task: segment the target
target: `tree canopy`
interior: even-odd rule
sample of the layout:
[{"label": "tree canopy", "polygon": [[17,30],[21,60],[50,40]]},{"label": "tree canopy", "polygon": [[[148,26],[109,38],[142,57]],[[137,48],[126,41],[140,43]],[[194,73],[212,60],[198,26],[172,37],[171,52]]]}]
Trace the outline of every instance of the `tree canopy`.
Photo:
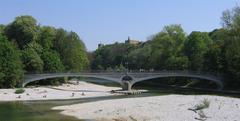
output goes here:
[{"label": "tree canopy", "polygon": [[20,84],[21,82],[20,80],[22,79],[23,75],[24,72],[22,63],[20,57],[20,53],[12,43],[8,41],[6,37],[5,37],[0,34],[0,88],[7,87],[14,87]]},{"label": "tree canopy", "polygon": [[14,21],[7,25],[0,25],[1,44],[0,47],[1,59],[0,57],[1,64],[0,69],[0,87],[13,87],[20,83],[23,73],[41,73],[45,71],[48,72],[62,72],[66,70],[69,71],[80,71],[89,67],[89,62],[87,56],[86,49],[84,44],[78,35],[74,32],[69,32],[61,28],[56,28],[49,26],[42,26],[38,25],[37,20],[31,16],[20,16],[16,17]]}]

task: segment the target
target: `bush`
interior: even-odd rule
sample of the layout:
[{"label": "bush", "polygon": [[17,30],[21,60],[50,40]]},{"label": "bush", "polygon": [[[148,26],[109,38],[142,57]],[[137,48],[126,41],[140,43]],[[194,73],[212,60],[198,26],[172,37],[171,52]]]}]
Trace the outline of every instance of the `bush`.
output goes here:
[{"label": "bush", "polygon": [[20,94],[25,92],[26,91],[22,88],[18,88],[20,89],[16,89],[15,94]]}]

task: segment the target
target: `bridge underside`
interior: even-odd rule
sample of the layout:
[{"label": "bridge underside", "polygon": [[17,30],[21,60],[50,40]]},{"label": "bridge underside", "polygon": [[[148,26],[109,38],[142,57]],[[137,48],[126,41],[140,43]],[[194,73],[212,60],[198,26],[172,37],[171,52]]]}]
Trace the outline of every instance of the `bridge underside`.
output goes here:
[{"label": "bridge underside", "polygon": [[218,86],[218,90],[222,90],[223,88],[223,84],[221,80],[216,78],[211,77],[207,77],[196,75],[157,75],[155,76],[142,78],[138,79],[131,84],[131,89],[132,87],[132,86],[139,82],[145,81],[153,79],[163,78],[176,77],[183,77],[188,78],[201,79],[203,81],[208,81],[213,82]]},{"label": "bridge underside", "polygon": [[94,78],[106,80],[117,83],[121,85],[122,84],[121,81],[116,78],[110,77],[101,76],[91,75],[68,75],[70,74],[66,75],[63,74],[59,75],[55,75],[45,74],[43,75],[34,75],[26,76],[25,79],[22,84],[22,87],[24,87],[28,84],[32,82],[38,81],[41,80],[56,78],[67,77],[79,77]]}]

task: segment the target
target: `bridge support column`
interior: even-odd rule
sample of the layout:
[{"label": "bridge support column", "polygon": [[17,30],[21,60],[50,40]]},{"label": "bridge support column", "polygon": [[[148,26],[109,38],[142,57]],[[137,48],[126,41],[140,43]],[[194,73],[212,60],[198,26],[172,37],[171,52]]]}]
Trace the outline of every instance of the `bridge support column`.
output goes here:
[{"label": "bridge support column", "polygon": [[129,81],[124,81],[122,85],[122,89],[126,91],[130,91],[131,89],[131,85]]}]

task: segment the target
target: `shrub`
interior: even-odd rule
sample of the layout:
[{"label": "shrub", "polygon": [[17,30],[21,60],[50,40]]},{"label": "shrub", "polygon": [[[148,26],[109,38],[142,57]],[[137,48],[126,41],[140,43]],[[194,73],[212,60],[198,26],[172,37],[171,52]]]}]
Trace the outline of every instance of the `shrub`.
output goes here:
[{"label": "shrub", "polygon": [[15,94],[20,94],[25,92],[26,91],[22,88],[17,89],[15,90]]}]

